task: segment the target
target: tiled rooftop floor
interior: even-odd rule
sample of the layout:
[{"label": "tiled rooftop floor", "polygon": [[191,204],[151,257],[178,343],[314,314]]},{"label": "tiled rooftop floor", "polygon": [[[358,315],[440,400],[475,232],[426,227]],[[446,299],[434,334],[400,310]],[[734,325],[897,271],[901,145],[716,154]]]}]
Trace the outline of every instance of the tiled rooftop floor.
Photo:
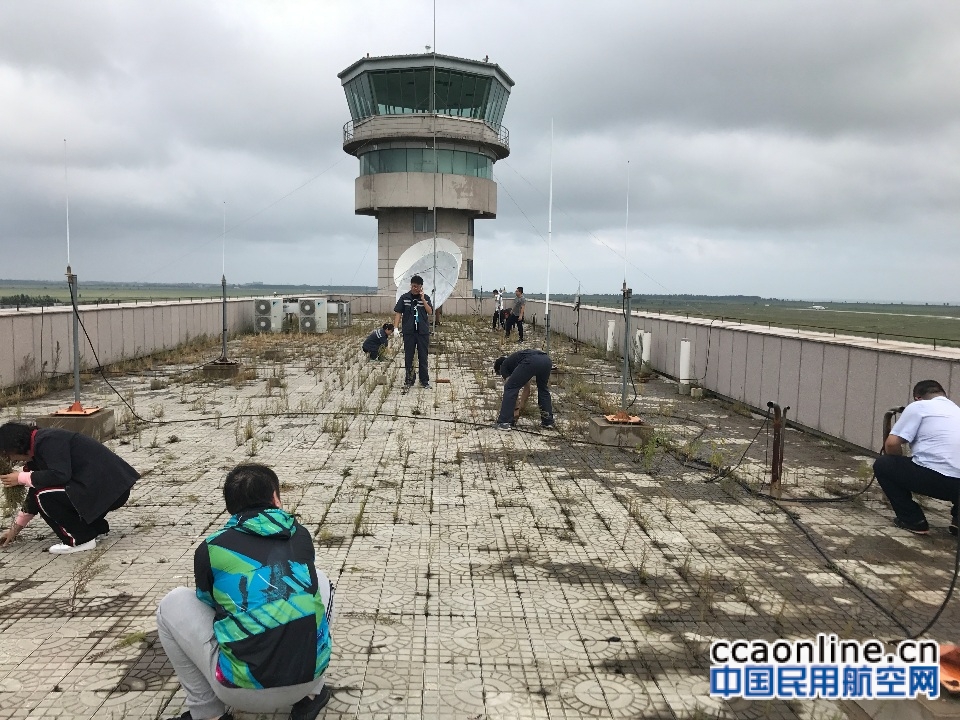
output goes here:
[{"label": "tiled rooftop floor", "polygon": [[[126,507],[110,515],[112,530],[91,572],[89,554],[56,558],[43,551],[55,539],[38,519],[11,549],[0,551],[0,718],[164,718],[180,714],[184,698],[156,640],[154,614],[158,600],[176,585],[192,585],[192,553],[200,539],[226,522],[220,487],[225,472],[238,462],[254,460],[274,466],[282,481],[283,500],[317,536],[318,563],[337,583],[338,615],[328,679],[335,694],[321,718],[544,718],[846,718],[849,707],[828,701],[727,703],[707,697],[708,647],[713,638],[801,638],[825,631],[852,638],[902,639],[904,632],[836,571],[842,570],[915,632],[933,615],[949,585],[955,543],[947,533],[948,506],[930,502],[931,537],[917,538],[891,527],[889,509],[874,486],[859,500],[835,505],[789,505],[794,517],[832,560],[825,560],[788,515],[708,467],[734,464],[750,446],[736,474],[754,484],[761,479],[770,436],[762,418],[717,403],[678,397],[675,385],[655,379],[645,384],[634,408],[674,447],[701,459],[684,461],[651,443],[634,451],[596,446],[586,436],[586,418],[599,414],[598,401],[619,401],[618,367],[587,348],[576,354],[567,339],[552,337],[554,360],[563,371],[553,391],[560,431],[542,433],[532,415],[521,420],[522,433],[491,430],[501,391],[489,370],[494,356],[514,350],[477,319],[449,320],[435,337],[434,389],[402,391],[402,356],[385,363],[368,363],[357,347],[375,320],[361,317],[344,335],[246,337],[233,342],[231,352],[260,377],[237,383],[204,383],[181,362],[110,380],[146,423],[134,429],[130,413],[101,380],[90,383],[86,398],[114,408],[127,430],[108,444],[144,473]],[[786,493],[804,497],[862,487],[865,456],[790,430],[786,450]],[[2,410],[0,418],[33,417],[67,404],[61,393]],[[942,641],[959,638],[960,620],[950,607],[930,636]],[[541,346],[543,334],[531,331],[526,346]]]}]

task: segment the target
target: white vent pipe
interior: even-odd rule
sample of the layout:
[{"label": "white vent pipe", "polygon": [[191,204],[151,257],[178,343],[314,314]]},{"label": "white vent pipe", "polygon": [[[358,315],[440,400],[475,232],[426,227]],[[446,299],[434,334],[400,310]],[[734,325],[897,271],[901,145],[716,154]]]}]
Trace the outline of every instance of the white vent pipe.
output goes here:
[{"label": "white vent pipe", "polygon": [[692,384],[691,367],[691,362],[690,358],[691,352],[691,342],[687,339],[682,339],[680,344],[679,393],[683,395],[688,395]]}]

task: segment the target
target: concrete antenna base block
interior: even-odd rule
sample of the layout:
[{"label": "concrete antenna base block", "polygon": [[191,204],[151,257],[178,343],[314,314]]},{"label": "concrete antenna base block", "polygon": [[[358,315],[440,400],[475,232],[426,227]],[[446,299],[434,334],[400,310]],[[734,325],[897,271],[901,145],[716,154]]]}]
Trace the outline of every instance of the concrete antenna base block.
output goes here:
[{"label": "concrete antenna base block", "polygon": [[643,423],[636,424],[612,423],[602,416],[600,417],[593,417],[588,420],[589,438],[595,442],[606,445],[632,448],[647,443],[653,436],[655,429],[651,425]]},{"label": "concrete antenna base block", "polygon": [[227,360],[218,360],[208,363],[203,366],[203,374],[206,379],[230,379],[238,376],[242,367],[239,362]]},{"label": "concrete antenna base block", "polygon": [[41,428],[57,428],[71,431],[86,435],[98,441],[102,442],[113,437],[116,431],[114,409],[101,408],[89,414],[66,415],[62,414],[56,414],[46,415],[35,418],[35,424]]}]

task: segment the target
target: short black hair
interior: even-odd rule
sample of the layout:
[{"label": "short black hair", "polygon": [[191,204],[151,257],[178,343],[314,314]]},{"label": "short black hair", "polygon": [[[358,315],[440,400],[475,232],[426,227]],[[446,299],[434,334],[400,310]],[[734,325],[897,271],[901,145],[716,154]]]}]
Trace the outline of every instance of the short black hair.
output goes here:
[{"label": "short black hair", "polygon": [[31,434],[36,428],[32,426],[20,423],[10,422],[0,425],[0,453],[9,454],[25,455],[29,454],[31,442]]},{"label": "short black hair", "polygon": [[240,464],[229,472],[225,480],[223,490],[227,511],[233,516],[247,509],[270,507],[274,505],[273,499],[275,494],[279,497],[280,486],[278,477],[274,471],[265,465],[257,464]]},{"label": "short black hair", "polygon": [[395,328],[394,327],[393,323],[387,322],[382,325],[382,329],[385,330],[392,330]]},{"label": "short black hair", "polygon": [[518,286],[517,289],[521,294],[525,291],[524,290],[522,286]]},{"label": "short black hair", "polygon": [[500,356],[495,360],[494,365],[494,369],[495,373],[499,375],[502,365],[505,360],[505,356]]},{"label": "short black hair", "polygon": [[934,380],[924,380],[919,382],[914,386],[913,393],[913,398],[922,398],[932,393],[937,393],[946,394],[945,391],[940,383]]},{"label": "short black hair", "polygon": [[499,290],[495,289],[493,290],[493,294],[499,294]]},{"label": "short black hair", "polygon": [[422,286],[424,281],[422,277],[418,275],[415,275],[411,277],[410,282],[412,284],[418,284]]}]

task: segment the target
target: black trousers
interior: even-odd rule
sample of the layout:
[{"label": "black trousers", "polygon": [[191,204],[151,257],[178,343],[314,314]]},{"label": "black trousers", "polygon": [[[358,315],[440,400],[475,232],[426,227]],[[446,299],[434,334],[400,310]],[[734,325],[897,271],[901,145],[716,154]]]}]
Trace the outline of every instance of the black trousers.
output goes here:
[{"label": "black trousers", "polygon": [[[30,493],[34,493],[42,518],[64,544],[71,546],[80,545],[108,532],[109,526],[105,515],[89,523],[82,518],[68,497],[64,487],[50,487],[52,488],[31,489]],[[121,507],[129,500],[129,491],[127,491],[110,507],[108,512]]]},{"label": "black trousers", "polygon": [[505,326],[505,337],[509,337],[512,328],[515,324],[518,331],[519,339],[523,341],[523,319],[512,313],[508,317]]},{"label": "black trousers", "polygon": [[913,493],[952,502],[952,520],[957,523],[958,511],[958,492],[960,492],[960,479],[949,477],[935,471],[915,464],[910,457],[895,455],[882,455],[874,462],[874,470],[877,480],[890,502],[897,517],[907,524],[918,524],[926,520],[922,507],[911,497]]},{"label": "black trousers", "polygon": [[414,384],[416,377],[413,367],[413,357],[415,351],[418,358],[418,371],[420,384],[424,385],[429,382],[428,361],[428,354],[429,334],[425,333],[403,333],[405,368],[405,384],[410,385]]},{"label": "black trousers", "polygon": [[497,423],[508,423],[512,422],[520,390],[531,378],[536,377],[538,396],[538,404],[540,411],[542,424],[551,425],[553,421],[552,401],[548,386],[550,376],[552,369],[552,360],[547,354],[536,354],[524,359],[505,381],[504,394]]},{"label": "black trousers", "polygon": [[492,329],[497,329],[498,326],[502,326],[501,311],[494,311],[492,318]]}]

